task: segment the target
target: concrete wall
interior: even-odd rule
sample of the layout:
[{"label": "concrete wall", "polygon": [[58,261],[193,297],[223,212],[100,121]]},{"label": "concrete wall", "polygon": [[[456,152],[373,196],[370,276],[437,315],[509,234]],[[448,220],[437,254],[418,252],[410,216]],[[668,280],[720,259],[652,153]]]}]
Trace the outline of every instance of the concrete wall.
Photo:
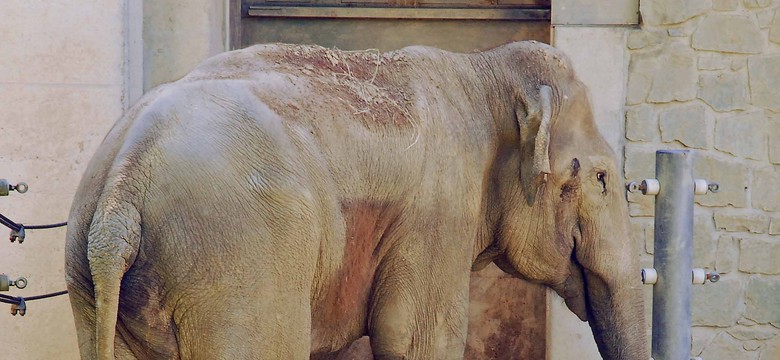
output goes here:
[{"label": "concrete wall", "polygon": [[[73,195],[87,163],[107,131],[120,115],[141,96],[144,89],[179,77],[200,61],[224,49],[224,0],[177,1],[94,0],[2,0],[0,4],[0,129],[0,178],[28,182],[29,192],[0,198],[0,212],[18,222],[33,224],[66,221]],[[8,311],[10,305],[0,304],[0,331],[3,341],[0,359],[77,359],[78,351],[71,309],[66,296],[29,302],[27,315],[12,317]],[[26,289],[12,291],[4,294],[31,296],[65,289],[63,263],[65,229],[55,230],[31,230],[22,245],[0,241],[0,273],[27,277],[29,285]]]},{"label": "concrete wall", "polygon": [[184,75],[205,59],[226,50],[226,40],[227,32],[225,31],[227,0],[143,0],[144,92],[160,84],[176,80]]},{"label": "concrete wall", "polygon": [[[29,192],[0,198],[0,212],[19,222],[30,224],[66,221],[73,194],[88,160],[109,128],[129,104],[129,97],[141,92],[128,77],[137,64],[130,62],[131,43],[126,38],[138,29],[127,18],[128,13],[135,10],[129,0],[73,1],[58,0],[42,1],[5,0],[0,3],[0,128],[0,178],[28,182]],[[67,297],[28,302],[28,315],[12,317],[6,304],[0,306],[0,332],[3,342],[0,359],[77,359],[77,345],[71,310]],[[29,278],[27,289],[8,292],[15,295],[29,296],[64,290],[63,251],[65,230],[29,230],[26,241],[20,245],[0,240],[0,272]]]},{"label": "concrete wall", "polygon": [[[628,34],[626,46],[630,53],[625,119],[626,128],[625,171],[627,179],[635,180],[654,176],[654,150],[665,148],[686,148],[698,151],[695,176],[721,183],[721,193],[696,197],[694,240],[694,266],[718,270],[723,275],[719,283],[693,287],[693,354],[708,360],[729,359],[780,359],[780,225],[780,61],[780,2],[769,0],[692,0],[686,1],[646,0],[641,3],[642,26]],[[653,197],[632,194],[629,198],[634,233],[640,242],[643,266],[652,267]]]},{"label": "concrete wall", "polygon": [[[596,26],[588,24],[554,25],[553,45],[565,51],[571,59],[578,77],[588,86],[595,119],[602,134],[607,140],[617,155],[622,154],[625,143],[623,113],[626,90],[628,52],[625,47],[626,37],[632,26]],[[550,290],[548,294],[548,350],[547,359],[554,360],[583,359],[600,359],[590,328],[587,323],[580,321],[566,306],[562,298]]]}]

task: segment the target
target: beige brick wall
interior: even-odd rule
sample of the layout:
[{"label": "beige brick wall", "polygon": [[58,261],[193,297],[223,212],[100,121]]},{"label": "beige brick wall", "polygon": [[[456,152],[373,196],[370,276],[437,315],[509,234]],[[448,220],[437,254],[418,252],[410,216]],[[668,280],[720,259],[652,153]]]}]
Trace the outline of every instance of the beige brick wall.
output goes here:
[{"label": "beige brick wall", "polygon": [[[625,119],[625,171],[627,180],[654,177],[654,150],[666,148],[690,148],[698,152],[695,176],[721,183],[720,193],[696,197],[694,228],[694,266],[718,270],[723,276],[719,283],[693,287],[693,354],[707,360],[730,359],[780,359],[780,207],[780,84],[780,0],[643,0],[640,9],[644,25],[628,34],[627,44],[630,54]],[[629,198],[633,225],[642,250],[642,266],[652,267],[653,237],[653,198],[631,194]]]}]

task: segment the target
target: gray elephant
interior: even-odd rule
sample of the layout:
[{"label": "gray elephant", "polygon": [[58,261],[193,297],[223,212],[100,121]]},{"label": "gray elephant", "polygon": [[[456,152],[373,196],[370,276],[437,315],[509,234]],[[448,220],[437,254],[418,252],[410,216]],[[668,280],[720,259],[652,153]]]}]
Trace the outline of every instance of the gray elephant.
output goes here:
[{"label": "gray elephant", "polygon": [[149,92],[114,126],[91,161],[76,194],[67,235],[66,272],[82,358],[283,359],[331,358],[355,339],[368,334],[376,359],[458,359],[464,355],[470,272],[493,261],[509,274],[552,287],[581,319],[589,322],[604,359],[648,359],[638,265],[628,228],[627,206],[614,154],[595,127],[586,89],[561,51],[536,42],[518,42],[481,53],[457,54],[426,47],[410,47],[389,53],[336,51],[314,46],[261,45],[216,56],[180,80]]}]

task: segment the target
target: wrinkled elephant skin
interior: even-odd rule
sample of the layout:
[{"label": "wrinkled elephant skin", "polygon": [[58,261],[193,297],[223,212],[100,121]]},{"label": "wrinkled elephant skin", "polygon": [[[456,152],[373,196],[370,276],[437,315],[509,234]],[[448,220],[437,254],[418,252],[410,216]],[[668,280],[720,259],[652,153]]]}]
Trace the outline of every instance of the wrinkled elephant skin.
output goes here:
[{"label": "wrinkled elephant skin", "polygon": [[458,54],[425,47],[411,47],[390,53],[337,51],[312,46],[262,45],[215,56],[178,81],[150,91],[114,126],[89,164],[73,204],[67,237],[66,274],[83,358],[284,359],[331,358],[357,338],[368,335],[376,359],[461,359],[466,337],[470,272],[493,262],[509,274],[551,287],[565,298],[570,309],[590,323],[604,359],[647,359],[636,258],[629,238],[626,203],[614,154],[596,129],[585,87],[574,75],[568,59],[554,48],[536,42],[519,42],[475,54]]}]

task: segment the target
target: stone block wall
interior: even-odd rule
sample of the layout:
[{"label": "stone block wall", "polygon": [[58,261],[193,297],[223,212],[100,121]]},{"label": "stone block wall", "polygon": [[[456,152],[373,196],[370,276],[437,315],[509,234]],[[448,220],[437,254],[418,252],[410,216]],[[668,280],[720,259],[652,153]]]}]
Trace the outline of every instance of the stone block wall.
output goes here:
[{"label": "stone block wall", "polygon": [[[694,228],[694,266],[718,271],[723,275],[719,283],[693,287],[693,355],[709,360],[728,359],[780,359],[780,0],[643,0],[640,7],[642,26],[628,33],[627,44],[630,55],[625,113],[625,174],[628,181],[654,177],[654,152],[658,149],[694,149],[697,153],[695,176],[721,184],[720,193],[696,196]],[[630,212],[644,267],[652,267],[653,239],[653,197],[629,194]]]}]

